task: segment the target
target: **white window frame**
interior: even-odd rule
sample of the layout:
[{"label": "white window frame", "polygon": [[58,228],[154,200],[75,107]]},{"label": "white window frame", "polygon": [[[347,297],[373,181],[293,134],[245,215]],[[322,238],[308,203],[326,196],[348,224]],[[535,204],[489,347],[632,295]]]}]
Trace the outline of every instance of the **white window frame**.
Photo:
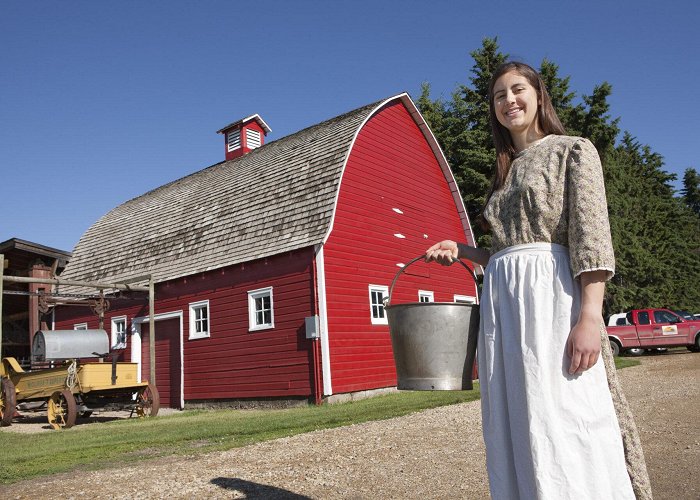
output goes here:
[{"label": "white window frame", "polygon": [[454,297],[454,301],[455,303],[459,303],[476,304],[476,297],[464,295],[455,294]]},{"label": "white window frame", "polygon": [[[125,349],[127,346],[127,316],[120,316],[111,318],[111,349]],[[119,338],[119,333],[123,333],[123,342],[118,342]],[[120,332],[118,326],[119,324],[123,324],[124,332]]]},{"label": "white window frame", "polygon": [[[389,297],[389,290],[387,286],[370,284],[368,287],[369,297],[369,308],[371,323],[374,325],[387,325],[388,323],[386,313],[384,307],[384,298]],[[383,295],[378,304],[373,301],[375,291],[376,292],[379,292]]]},{"label": "white window frame", "polygon": [[78,324],[74,324],[73,327],[74,330],[88,330],[88,324],[86,323],[80,323]]},{"label": "white window frame", "polygon": [[[273,287],[267,287],[249,291],[248,292],[249,330],[250,331],[257,331],[270,329],[274,329],[274,310]],[[266,297],[269,297],[270,306],[270,323],[264,322],[258,324],[257,317],[258,311],[256,308],[256,300]],[[265,308],[260,311],[264,314]]]},{"label": "white window frame", "polygon": [[[209,300],[204,300],[189,304],[189,329],[188,340],[207,338],[211,337],[211,318]],[[203,318],[197,318],[197,310],[206,310],[206,329],[201,331],[197,331],[197,323],[202,321]]]},{"label": "white window frame", "polygon": [[[432,291],[422,290],[418,290],[418,301],[421,302],[434,302],[434,292]],[[427,299],[428,300],[423,300],[423,299]]]}]

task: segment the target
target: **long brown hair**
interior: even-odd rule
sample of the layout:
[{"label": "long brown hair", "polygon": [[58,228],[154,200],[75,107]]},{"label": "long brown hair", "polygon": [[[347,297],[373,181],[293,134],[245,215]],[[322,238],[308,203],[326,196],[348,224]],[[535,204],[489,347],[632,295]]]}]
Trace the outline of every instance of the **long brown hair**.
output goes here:
[{"label": "long brown hair", "polygon": [[504,183],[516,152],[509,131],[497,119],[495,111],[493,91],[496,81],[504,74],[513,71],[526,78],[528,82],[537,92],[539,105],[537,112],[538,127],[545,135],[554,134],[564,135],[566,132],[554,109],[549,95],[542,79],[537,71],[525,63],[510,61],[502,64],[496,69],[491,78],[488,89],[489,111],[493,141],[495,146],[497,157],[496,169],[490,190],[486,198],[487,204],[493,192],[499,189]]}]

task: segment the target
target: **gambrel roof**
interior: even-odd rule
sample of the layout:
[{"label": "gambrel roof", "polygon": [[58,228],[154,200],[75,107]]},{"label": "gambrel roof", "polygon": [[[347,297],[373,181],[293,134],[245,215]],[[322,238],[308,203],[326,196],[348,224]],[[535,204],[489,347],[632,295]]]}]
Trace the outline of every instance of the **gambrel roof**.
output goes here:
[{"label": "gambrel roof", "polygon": [[367,119],[386,104],[399,99],[407,105],[439,158],[463,216],[465,231],[471,238],[468,220],[453,177],[432,134],[406,93],[371,104],[264,145],[239,158],[219,163],[148,192],[117,207],[105,215],[86,231],[74,249],[72,259],[60,278],[80,280],[115,282],[151,273],[156,283],[265,257],[322,243],[330,232],[340,180],[355,137]]}]

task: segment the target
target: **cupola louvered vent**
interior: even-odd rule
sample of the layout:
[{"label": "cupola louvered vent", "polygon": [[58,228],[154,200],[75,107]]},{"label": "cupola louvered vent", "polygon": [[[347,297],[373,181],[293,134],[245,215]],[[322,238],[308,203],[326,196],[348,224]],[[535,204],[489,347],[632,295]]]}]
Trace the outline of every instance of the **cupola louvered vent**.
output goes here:
[{"label": "cupola louvered vent", "polygon": [[234,122],[217,131],[225,136],[225,157],[227,161],[237,158],[248,153],[254,149],[264,146],[265,137],[271,130],[270,128],[259,115],[255,114]]},{"label": "cupola louvered vent", "polygon": [[236,129],[227,133],[227,149],[229,153],[241,147],[240,129]]},{"label": "cupola louvered vent", "polygon": [[261,135],[258,131],[250,129],[246,129],[246,142],[249,149],[253,149],[257,148],[261,146]]}]

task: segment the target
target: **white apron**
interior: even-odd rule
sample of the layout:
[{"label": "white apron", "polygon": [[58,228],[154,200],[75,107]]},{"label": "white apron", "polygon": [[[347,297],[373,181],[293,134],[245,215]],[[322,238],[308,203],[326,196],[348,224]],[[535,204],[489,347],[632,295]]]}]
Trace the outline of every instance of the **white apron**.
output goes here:
[{"label": "white apron", "polygon": [[481,320],[478,347],[478,357],[484,437],[487,453],[487,464],[492,498],[496,500],[567,499],[635,499],[625,464],[623,445],[602,359],[595,366],[579,375],[569,376],[568,371],[570,360],[566,353],[566,341],[580,311],[580,284],[573,279],[567,248],[556,244],[535,243],[509,247],[491,256],[485,272],[481,305]]}]

